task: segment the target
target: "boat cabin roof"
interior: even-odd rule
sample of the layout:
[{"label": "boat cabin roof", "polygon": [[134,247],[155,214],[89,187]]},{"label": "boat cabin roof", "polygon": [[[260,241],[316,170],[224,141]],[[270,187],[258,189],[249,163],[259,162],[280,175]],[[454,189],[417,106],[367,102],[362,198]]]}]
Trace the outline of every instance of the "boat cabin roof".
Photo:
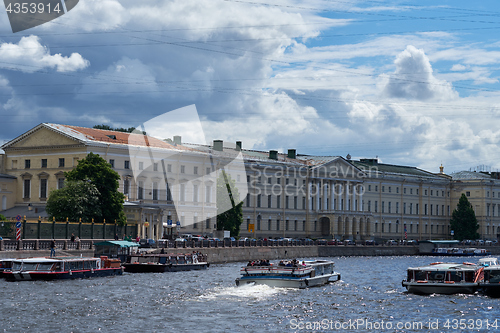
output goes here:
[{"label": "boat cabin roof", "polygon": [[416,267],[409,267],[408,270],[433,271],[456,270],[462,270],[475,271],[481,266],[471,263],[442,263],[438,262],[440,263],[435,263],[424,266]]},{"label": "boat cabin roof", "polygon": [[14,262],[36,263],[53,263],[65,261],[70,261],[97,260],[100,258],[88,257],[56,257],[52,258],[41,257],[37,258],[28,258],[11,260]]}]

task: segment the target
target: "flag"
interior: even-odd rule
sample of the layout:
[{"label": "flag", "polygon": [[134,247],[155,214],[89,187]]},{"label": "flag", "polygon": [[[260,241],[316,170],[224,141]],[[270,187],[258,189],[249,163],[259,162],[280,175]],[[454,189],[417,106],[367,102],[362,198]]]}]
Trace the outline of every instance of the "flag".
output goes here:
[{"label": "flag", "polygon": [[404,227],[405,241],[407,238],[407,230],[406,225],[405,223]]}]

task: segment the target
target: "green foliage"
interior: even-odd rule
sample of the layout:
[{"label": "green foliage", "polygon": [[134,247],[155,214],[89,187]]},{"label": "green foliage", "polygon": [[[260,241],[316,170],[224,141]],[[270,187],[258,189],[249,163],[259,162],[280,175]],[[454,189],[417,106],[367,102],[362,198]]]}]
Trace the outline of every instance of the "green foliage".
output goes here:
[{"label": "green foliage", "polygon": [[77,167],[70,171],[65,173],[67,181],[82,181],[89,182],[94,185],[99,193],[99,201],[97,207],[100,212],[96,218],[96,222],[103,222],[97,218],[105,219],[108,223],[112,223],[116,219],[121,225],[127,221],[123,209],[124,195],[118,191],[120,175],[110,167],[112,166],[97,154],[89,153],[86,158],[79,161]]},{"label": "green foliage", "polygon": [[65,221],[67,217],[71,221],[77,222],[81,218],[83,222],[91,222],[93,217],[97,221],[101,221],[102,219],[100,207],[100,194],[95,185],[87,181],[66,181],[64,188],[52,191],[47,202],[46,209],[51,219],[54,217],[58,221]]},{"label": "green foliage", "polygon": [[463,193],[460,199],[456,209],[453,211],[451,220],[450,221],[451,228],[454,232],[454,238],[461,241],[465,239],[469,239],[474,240],[479,238],[480,236],[477,231],[479,227],[473,208],[466,196]]},{"label": "green foliage", "polygon": [[[113,128],[108,125],[104,125],[96,125],[92,127],[95,129],[99,129],[103,130],[116,131],[128,133],[132,133],[135,131],[137,132],[135,127],[123,128]],[[141,134],[146,135],[146,132],[144,131],[141,132],[143,133]]]},{"label": "green foliage", "polygon": [[[234,181],[223,169],[217,180],[217,230],[229,230],[232,237],[239,237],[240,226],[243,220],[242,203],[239,199],[239,193]],[[238,202],[238,204],[234,204]]]},{"label": "green foliage", "polygon": [[15,228],[15,222],[7,222],[7,218],[1,214],[0,215],[0,235],[4,238],[11,238],[15,237],[14,226]]}]

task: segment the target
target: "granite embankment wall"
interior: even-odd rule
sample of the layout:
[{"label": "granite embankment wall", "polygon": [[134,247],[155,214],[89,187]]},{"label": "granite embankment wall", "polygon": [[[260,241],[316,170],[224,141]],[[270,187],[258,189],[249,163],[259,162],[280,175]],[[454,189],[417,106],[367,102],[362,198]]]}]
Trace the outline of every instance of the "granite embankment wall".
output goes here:
[{"label": "granite embankment wall", "polygon": [[[419,255],[417,246],[322,246],[312,245],[310,246],[281,246],[241,247],[197,248],[194,250],[207,254],[209,263],[217,264],[231,262],[244,262],[250,260],[267,259],[271,260],[316,257],[366,256],[400,256]],[[50,250],[24,251],[0,251],[0,258],[21,258],[43,256],[49,256]],[[93,250],[57,250],[56,255],[89,256],[93,256]],[[165,251],[169,253],[188,253],[193,251],[193,248],[180,248],[176,249],[170,248]],[[500,256],[500,247],[487,247],[493,256]],[[453,261],[453,257],[450,257],[450,261]],[[159,248],[155,251],[159,252]]]}]

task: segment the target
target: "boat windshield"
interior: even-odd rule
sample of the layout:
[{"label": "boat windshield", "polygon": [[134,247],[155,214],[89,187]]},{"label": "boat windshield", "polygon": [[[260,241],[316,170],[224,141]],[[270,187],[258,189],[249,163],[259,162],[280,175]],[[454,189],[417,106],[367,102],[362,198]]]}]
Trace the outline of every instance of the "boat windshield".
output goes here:
[{"label": "boat windshield", "polygon": [[14,262],[12,266],[12,270],[15,271],[19,271],[21,269],[22,263],[20,262]]},{"label": "boat windshield", "polygon": [[26,271],[31,271],[36,270],[36,268],[38,264],[39,263],[27,263],[25,262],[23,266],[23,270]]},{"label": "boat windshield", "polygon": [[40,271],[50,271],[53,265],[53,263],[40,263],[37,270]]},{"label": "boat windshield", "polygon": [[428,280],[431,281],[443,281],[445,277],[445,272],[443,271],[430,271],[432,272],[428,272]]},{"label": "boat windshield", "polygon": [[496,270],[492,271],[485,271],[486,275],[486,280],[487,280],[491,283],[500,283],[500,270]]}]

